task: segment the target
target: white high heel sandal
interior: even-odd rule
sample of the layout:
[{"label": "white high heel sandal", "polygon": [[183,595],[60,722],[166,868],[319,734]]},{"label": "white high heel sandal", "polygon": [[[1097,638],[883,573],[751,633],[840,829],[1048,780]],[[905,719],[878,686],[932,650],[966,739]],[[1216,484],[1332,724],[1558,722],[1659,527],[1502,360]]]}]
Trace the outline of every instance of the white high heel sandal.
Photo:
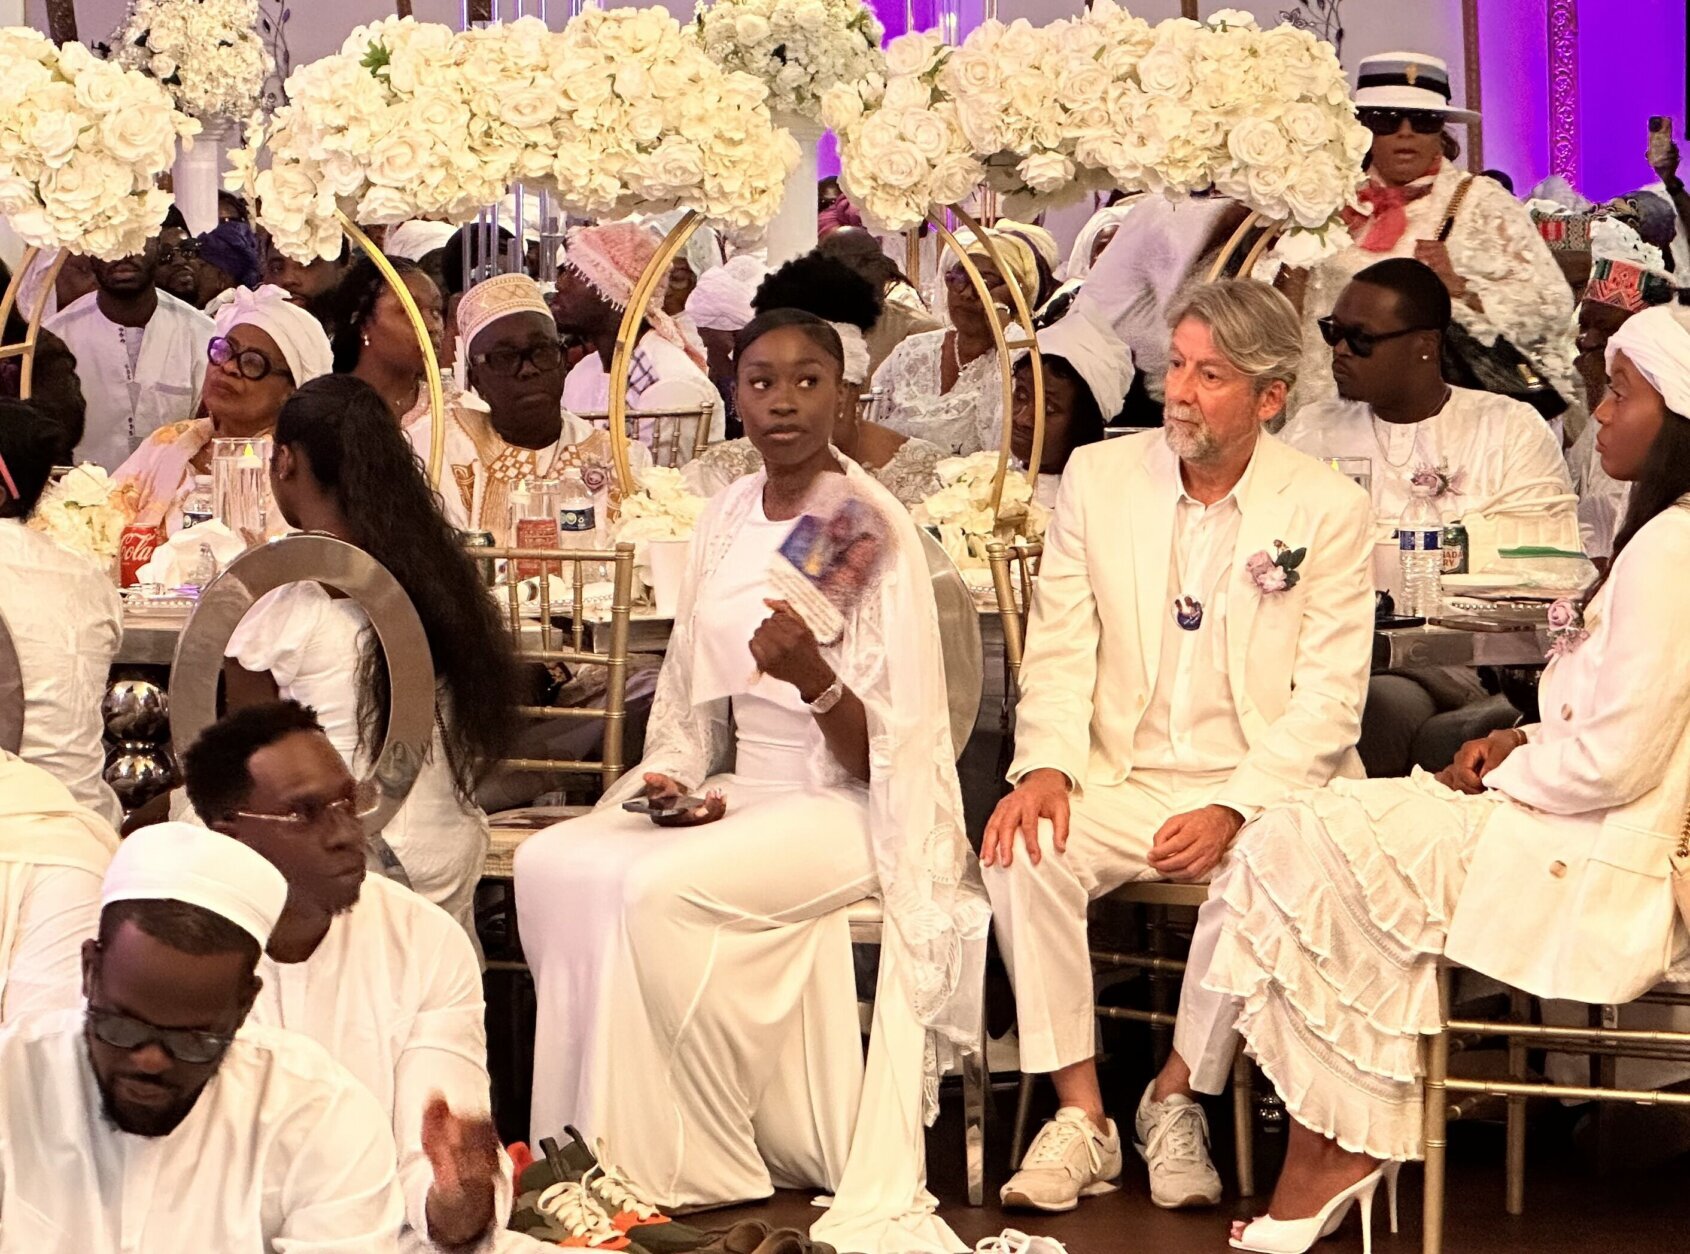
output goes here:
[{"label": "white high heel sandal", "polygon": [[1278,1220],[1264,1215],[1250,1221],[1238,1236],[1228,1241],[1232,1248],[1257,1254],[1304,1254],[1320,1240],[1334,1233],[1344,1221],[1352,1204],[1359,1199],[1362,1213],[1363,1254],[1371,1254],[1371,1217],[1374,1194],[1382,1180],[1386,1183],[1391,1233],[1398,1232],[1397,1188],[1400,1162],[1386,1163],[1333,1198],[1313,1217],[1295,1220]]}]

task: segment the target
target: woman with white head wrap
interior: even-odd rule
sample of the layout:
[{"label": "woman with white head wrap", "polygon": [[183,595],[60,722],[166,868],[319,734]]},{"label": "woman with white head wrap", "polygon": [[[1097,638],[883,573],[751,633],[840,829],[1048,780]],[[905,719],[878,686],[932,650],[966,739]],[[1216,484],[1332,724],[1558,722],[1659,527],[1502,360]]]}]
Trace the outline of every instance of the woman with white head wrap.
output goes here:
[{"label": "woman with white head wrap", "polygon": [[[1039,503],[1053,507],[1063,471],[1074,449],[1103,440],[1105,425],[1120,411],[1134,374],[1130,351],[1113,329],[1093,307],[1081,301],[1066,316],[1035,334],[1040,348],[1044,388],[1044,434],[1036,492]],[[1026,355],[1016,364],[1011,450],[1025,467],[1031,458],[1034,429],[1031,357]]]},{"label": "woman with white head wrap", "polygon": [[[883,305],[874,285],[848,265],[816,250],[790,261],[764,280],[752,301],[758,314],[777,309],[799,309],[827,320],[839,337],[844,356],[845,399],[836,417],[832,439],[833,447],[863,467],[909,507],[937,489],[933,468],[947,453],[928,441],[909,437],[860,418],[860,399],[868,374],[869,353],[863,333],[879,319]],[[761,458],[748,440],[740,439],[712,446],[682,470],[691,489],[701,495],[712,496],[734,480],[761,468]]]},{"label": "woman with white head wrap", "polygon": [[321,324],[278,286],[266,285],[256,289],[236,288],[215,315],[216,334],[208,346],[209,364],[201,403],[206,416],[172,424],[155,430],[114,475],[116,486],[138,525],[161,526],[172,535],[181,527],[181,503],[194,485],[194,475],[211,473],[211,442],[218,438],[258,438],[272,433],[282,405],[300,385],[332,371],[332,349]]},{"label": "woman with white head wrap", "polygon": [[[1442,958],[1540,997],[1600,1004],[1628,1003],[1660,982],[1683,944],[1669,862],[1690,792],[1690,669],[1682,664],[1682,626],[1690,613],[1690,428],[1690,309],[1665,305],[1633,317],[1609,343],[1611,390],[1594,414],[1603,466],[1634,489],[1611,569],[1577,605],[1565,601],[1550,613],[1557,643],[1538,690],[1546,721],[1468,743],[1440,776],[1343,780],[1266,811],[1242,830],[1210,888],[1184,980],[1228,998],[1226,1012],[1205,1029],[1189,1087],[1169,1070],[1162,1080],[1173,1091],[1219,1092],[1231,1068],[1238,1030],[1294,1119],[1282,1175],[1267,1216],[1234,1228],[1232,1245],[1245,1250],[1308,1249],[1346,1197],[1370,1198],[1392,1163],[1420,1157],[1424,1127],[1420,1036],[1441,1031],[1437,971]],[[1309,1219],[1272,1219],[1290,1208]]]}]

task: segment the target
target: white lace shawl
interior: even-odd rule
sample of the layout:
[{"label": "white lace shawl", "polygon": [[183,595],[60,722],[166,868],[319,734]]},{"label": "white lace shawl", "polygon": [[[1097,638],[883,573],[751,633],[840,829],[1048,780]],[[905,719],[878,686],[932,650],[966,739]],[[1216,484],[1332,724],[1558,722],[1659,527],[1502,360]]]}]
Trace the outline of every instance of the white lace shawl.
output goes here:
[{"label": "white lace shawl", "polygon": [[[898,544],[880,573],[879,596],[869,596],[849,617],[840,643],[822,652],[866,709],[870,746],[869,821],[886,922],[881,960],[902,962],[913,1011],[927,1033],[924,1074],[924,1111],[929,1124],[937,1113],[937,1081],[959,1047],[973,1043],[979,1032],[989,908],[974,853],[968,844],[951,737],[937,612],[924,554],[914,524],[895,498],[850,459],[839,459],[858,493],[881,509]],[[726,698],[696,706],[691,699],[696,598],[725,556],[764,487],[766,476],[760,472],[732,483],[710,502],[697,527],[648,727],[645,759],[608,792],[600,806],[617,804],[639,793],[645,772],[664,773],[691,787],[729,767],[735,745]],[[842,787],[851,780],[812,725],[809,784],[817,789]]]},{"label": "white lace shawl", "polygon": [[[1483,343],[1491,345],[1500,334],[1537,362],[1562,396],[1572,403],[1581,396],[1573,367],[1574,308],[1571,288],[1524,206],[1492,179],[1475,178],[1458,213],[1447,245],[1453,267],[1483,304],[1482,312],[1459,300],[1453,303],[1454,319]],[[1305,352],[1290,413],[1308,403],[1337,395],[1331,372],[1331,352],[1319,335],[1315,320],[1330,314],[1341,292],[1357,272],[1390,256],[1413,256],[1417,241],[1435,239],[1465,172],[1445,161],[1431,178],[1431,193],[1404,206],[1408,225],[1397,245],[1388,252],[1371,252],[1354,245],[1314,266],[1310,273],[1303,306]],[[1259,268],[1258,277],[1273,277]]]},{"label": "white lace shawl", "polygon": [[987,352],[962,365],[951,391],[940,392],[946,329],[909,336],[894,349],[874,374],[873,386],[888,393],[883,425],[905,435],[926,440],[940,447],[948,455],[966,455],[999,447],[1002,436],[1003,408],[1001,374],[996,353]]}]

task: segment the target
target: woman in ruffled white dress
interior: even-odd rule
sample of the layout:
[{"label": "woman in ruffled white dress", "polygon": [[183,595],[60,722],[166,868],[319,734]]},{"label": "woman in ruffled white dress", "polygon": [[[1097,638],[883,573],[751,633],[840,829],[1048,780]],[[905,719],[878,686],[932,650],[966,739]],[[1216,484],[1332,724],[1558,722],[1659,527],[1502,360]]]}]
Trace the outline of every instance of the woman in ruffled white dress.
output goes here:
[{"label": "woman in ruffled white dress", "polygon": [[[331,534],[364,550],[395,577],[416,609],[429,642],[437,684],[437,711],[433,741],[406,801],[381,832],[412,888],[450,913],[475,941],[473,899],[490,839],[485,815],[473,801],[475,787],[507,743],[515,704],[515,665],[506,634],[474,565],[447,521],[387,403],[371,386],[351,376],[333,375],[307,384],[283,406],[277,423],[270,482],[278,509],[294,529]],[[226,647],[225,682],[231,707],[284,697],[312,707],[354,774],[365,777],[381,738],[390,702],[385,659],[361,606],[313,581],[279,587],[256,602]]]},{"label": "woman in ruffled white dress", "polygon": [[[910,336],[895,347],[873,375],[873,387],[885,394],[883,423],[894,431],[934,443],[949,455],[965,455],[1000,447],[1004,417],[1001,379],[988,315],[960,261],[946,254],[952,262],[943,274],[950,328]],[[1015,282],[1030,306],[1036,289],[1036,271],[1029,246],[1009,236],[992,237],[1013,273],[1002,276],[981,243],[967,245],[968,258],[978,267],[1005,324],[1012,322],[1014,305],[1007,285]]]},{"label": "woman in ruffled white dress", "polygon": [[1200,914],[1186,980],[1231,997],[1204,1029],[1198,1058],[1172,1057],[1155,1094],[1222,1091],[1237,1029],[1295,1120],[1284,1167],[1266,1217],[1234,1227],[1234,1247],[1288,1254],[1308,1248],[1332,1219],[1422,1152],[1421,1037],[1440,1029],[1436,969],[1440,956],[1541,997],[1605,1004],[1629,1002],[1661,980],[1686,942],[1671,889],[1669,859],[1690,793],[1690,669],[1682,665],[1682,627],[1690,610],[1690,404],[1690,310],[1672,305],[1636,315],[1609,343],[1611,391],[1595,413],[1604,468],[1634,486],[1613,564],[1574,620],[1570,602],[1550,619],[1563,629],[1539,691],[1545,722],[1468,743],[1443,775],[1341,782],[1260,816],[1239,834]]},{"label": "woman in ruffled white dress", "polygon": [[[515,857],[520,928],[539,999],[532,1119],[536,1138],[572,1124],[603,1140],[625,1176],[663,1207],[720,1205],[767,1197],[776,1186],[834,1189],[836,1198],[811,1235],[866,1254],[962,1249],[925,1188],[923,1118],[935,1109],[938,1070],[951,1048],[977,1031],[988,907],[966,836],[950,735],[936,610],[917,531],[891,495],[827,445],[842,384],[840,340],[826,322],[795,309],[762,314],[741,332],[736,347],[739,410],[766,467],[718,494],[699,521],[649,728],[646,757],[590,814],[530,837]],[[769,583],[769,564],[799,515],[850,492],[881,514],[888,539],[881,567],[836,641],[823,645]],[[865,1073],[845,908],[869,895],[882,898],[886,920],[871,1042]],[[674,830],[622,809],[624,801],[689,792],[710,795],[706,806],[674,816],[697,830]]]}]

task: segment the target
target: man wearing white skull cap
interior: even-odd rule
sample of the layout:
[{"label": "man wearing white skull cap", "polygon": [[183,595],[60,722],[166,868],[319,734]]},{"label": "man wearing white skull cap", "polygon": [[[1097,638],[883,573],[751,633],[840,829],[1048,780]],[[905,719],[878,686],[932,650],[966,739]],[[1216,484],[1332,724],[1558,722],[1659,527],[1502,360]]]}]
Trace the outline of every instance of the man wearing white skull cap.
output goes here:
[{"label": "man wearing white skull cap", "polygon": [[160,1254],[182,1251],[286,1250],[289,1254],[370,1254],[396,1250],[401,1213],[391,1133],[373,1098],[317,1044],[295,1034],[244,1025],[260,986],[254,968],[287,899],[287,882],[264,858],[219,833],[173,822],[139,830],[121,845],[105,875],[99,933],[83,949],[84,1007],[29,1020],[0,1036],[0,1251]]}]

